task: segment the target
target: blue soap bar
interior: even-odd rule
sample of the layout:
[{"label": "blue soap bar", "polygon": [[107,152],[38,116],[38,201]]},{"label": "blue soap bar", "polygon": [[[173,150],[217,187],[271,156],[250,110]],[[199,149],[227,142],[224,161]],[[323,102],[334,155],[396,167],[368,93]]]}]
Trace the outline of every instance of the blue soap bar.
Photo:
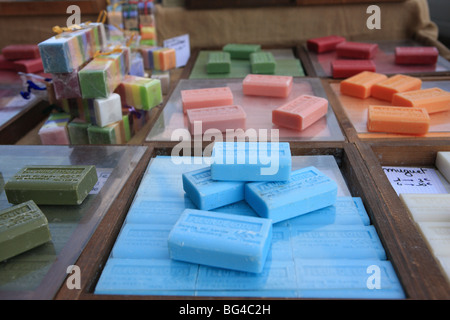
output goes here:
[{"label": "blue soap bar", "polygon": [[117,259],[109,258],[96,286],[95,291],[96,294],[117,294],[140,295],[193,295],[198,271],[198,265],[163,259]]},{"label": "blue soap bar", "polygon": [[352,198],[356,206],[362,220],[365,225],[369,225],[370,223],[370,219],[365,208],[361,198],[359,197],[354,197]]},{"label": "blue soap bar", "polygon": [[291,227],[291,236],[294,258],[315,259],[375,259],[386,260],[386,254],[381,242],[373,226],[335,225],[329,226],[295,226]]},{"label": "blue soap bar", "polygon": [[325,259],[312,260],[308,259],[296,259],[295,262],[297,280],[299,291],[299,296],[303,298],[343,298],[366,299],[404,299],[405,297],[402,287],[392,266],[389,261],[369,260],[347,260],[333,259],[329,260]]},{"label": "blue soap bar", "polygon": [[233,181],[284,181],[288,180],[291,172],[292,161],[289,143],[261,142],[215,142],[213,147],[212,154],[211,175],[214,180]]},{"label": "blue soap bar", "polygon": [[169,259],[169,255],[167,243],[168,236],[171,229],[170,225],[133,224],[132,224],[126,223],[122,229],[114,245],[112,252],[112,258],[132,259],[149,259],[153,258],[160,259]]},{"label": "blue soap bar", "polygon": [[249,206],[245,200],[243,200],[218,208],[217,208],[211,211],[218,212],[227,213],[241,215],[256,217],[260,216]]},{"label": "blue soap bar", "polygon": [[349,225],[347,224],[356,225],[369,225],[365,219],[363,220],[354,202],[352,197],[337,197],[335,204],[288,220],[289,225]]},{"label": "blue soap bar", "polygon": [[169,251],[171,259],[230,269],[258,273],[263,269],[270,246],[272,237],[272,222],[267,219],[198,210],[186,209],[171,231],[168,239]]},{"label": "blue soap bar", "polygon": [[210,210],[243,200],[244,200],[244,188],[245,182],[237,181],[220,181],[212,180],[211,175],[211,171],[209,167],[204,168],[184,173],[182,176],[183,188],[184,190],[195,205],[202,210]]},{"label": "blue soap bar", "polygon": [[271,248],[267,257],[267,261],[293,261],[293,257],[290,236],[290,228],[285,226],[274,225],[272,231],[272,241]]},{"label": "blue soap bar", "polygon": [[245,199],[254,210],[262,217],[271,219],[274,223],[288,219],[326,207],[334,204],[337,197],[337,184],[332,180],[314,167],[310,166],[299,170],[293,171],[288,181],[258,182],[247,183],[245,187]]}]

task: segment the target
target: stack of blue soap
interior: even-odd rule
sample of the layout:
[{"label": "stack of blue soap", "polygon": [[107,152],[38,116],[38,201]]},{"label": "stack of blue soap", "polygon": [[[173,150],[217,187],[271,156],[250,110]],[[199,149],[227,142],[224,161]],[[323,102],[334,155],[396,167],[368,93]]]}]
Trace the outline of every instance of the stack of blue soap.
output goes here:
[{"label": "stack of blue soap", "polygon": [[[352,197],[341,183],[337,185],[338,195],[333,204],[274,222],[272,218],[262,217],[247,200],[246,189],[253,185],[269,191],[269,185],[280,187],[284,181],[230,181],[219,187],[215,184],[223,182],[210,178],[215,158],[205,158],[201,164],[195,161],[173,161],[181,158],[158,156],[152,160],[143,178],[119,235],[95,289],[96,294],[170,295],[177,296],[260,297],[350,298],[400,299],[405,298],[401,285],[360,198]],[[174,243],[188,245],[187,250],[181,250],[182,259],[174,260],[168,245],[172,233]],[[301,180],[294,172],[303,170],[314,176],[319,171],[309,166],[304,168],[292,167],[288,179]],[[323,169],[323,156],[313,156],[314,161],[306,160]],[[235,237],[225,241],[219,237],[228,231]],[[187,187],[193,180],[197,182],[196,194]],[[337,164],[331,175],[337,178],[340,173]],[[224,197],[214,194],[224,192]],[[307,157],[292,157],[296,159]]]}]

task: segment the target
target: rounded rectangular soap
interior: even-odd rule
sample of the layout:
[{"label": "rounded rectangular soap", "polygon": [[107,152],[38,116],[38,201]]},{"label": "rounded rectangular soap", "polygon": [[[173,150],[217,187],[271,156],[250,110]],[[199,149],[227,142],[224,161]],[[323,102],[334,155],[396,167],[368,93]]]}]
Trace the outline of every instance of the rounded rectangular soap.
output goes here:
[{"label": "rounded rectangular soap", "polygon": [[208,74],[214,74],[229,73],[231,69],[231,62],[230,53],[228,52],[220,52],[222,51],[214,52],[215,51],[208,53],[208,59],[206,67],[206,70]]},{"label": "rounded rectangular soap", "polygon": [[373,59],[378,49],[378,44],[372,43],[368,43],[354,42],[344,41],[346,42],[339,43],[336,47],[336,51],[338,58],[364,59]]},{"label": "rounded rectangular soap", "polygon": [[435,165],[436,167],[449,183],[450,183],[450,151],[438,151],[436,156]]},{"label": "rounded rectangular soap", "polygon": [[346,41],[346,38],[341,36],[332,35],[328,36],[327,36],[315,38],[307,40],[307,46],[308,50],[318,53],[323,53],[333,51],[335,50],[337,45],[341,43]]},{"label": "rounded rectangular soap", "polygon": [[292,161],[289,143],[267,142],[215,142],[213,148],[212,154],[211,175],[214,180],[231,181],[284,181],[288,180],[291,172]]},{"label": "rounded rectangular soap", "polygon": [[275,59],[272,53],[267,51],[262,51],[258,52],[252,53],[250,55],[250,61],[251,69],[253,74],[271,74],[275,73],[276,63]]},{"label": "rounded rectangular soap", "polygon": [[257,44],[243,44],[231,43],[225,45],[222,50],[225,52],[231,53],[230,54],[231,59],[236,59],[247,60],[250,58],[250,54],[254,52],[257,52],[261,50],[261,45]]},{"label": "rounded rectangular soap", "polygon": [[395,64],[418,65],[432,65],[437,63],[439,52],[437,48],[429,46],[429,47],[418,46],[416,47],[395,47]]},{"label": "rounded rectangular soap", "polygon": [[271,242],[272,234],[272,222],[268,219],[198,210],[186,209],[183,213],[170,232],[168,239],[169,252],[171,259],[211,266],[248,272],[259,273],[263,270]]},{"label": "rounded rectangular soap", "polygon": [[331,62],[331,69],[333,78],[345,78],[353,76],[364,71],[368,71],[375,72],[376,70],[376,66],[373,60],[367,59],[363,60],[351,59],[336,59]]},{"label": "rounded rectangular soap", "polygon": [[[201,134],[210,129],[215,129],[225,133],[227,129],[239,129],[246,130],[246,121],[247,117],[243,108],[238,105],[232,105],[230,106],[223,106],[194,109],[187,109],[188,127],[191,134],[201,133]],[[195,122],[201,122],[201,132],[195,132]]]},{"label": "rounded rectangular soap", "polygon": [[291,76],[265,75],[249,74],[243,79],[242,87],[244,95],[259,96],[277,97],[284,98],[288,96],[292,90],[293,82],[293,77]]},{"label": "rounded rectangular soap", "polygon": [[337,197],[337,186],[336,182],[332,180],[316,168],[312,166],[293,171],[288,181],[272,181],[247,183],[245,187],[245,199],[254,210],[262,217],[271,219],[274,223],[288,219],[320,209],[335,204]]},{"label": "rounded rectangular soap", "polygon": [[363,99],[370,97],[371,93],[371,89],[373,85],[386,79],[388,79],[386,75],[369,71],[364,71],[344,80],[340,82],[340,92],[345,95],[351,96]]},{"label": "rounded rectangular soap", "polygon": [[229,87],[216,87],[214,88],[191,89],[189,90],[181,90],[181,99],[184,113],[187,113],[187,109],[203,108],[208,107],[233,105],[233,93]]},{"label": "rounded rectangular soap", "polygon": [[91,165],[61,165],[57,166],[51,165],[42,165],[40,166],[28,166],[23,168],[17,173],[6,183],[4,188],[9,202],[15,204],[27,201],[32,199],[36,204],[55,205],[80,205],[95,185],[98,179],[95,166]]},{"label": "rounded rectangular soap", "polygon": [[405,92],[415,90],[420,90],[422,82],[421,79],[414,77],[401,74],[398,74],[379,82],[373,85],[371,91],[371,96],[378,99],[387,101],[392,102],[394,94],[401,92]]},{"label": "rounded rectangular soap", "polygon": [[426,89],[416,90],[394,94],[392,100],[392,104],[398,106],[416,107],[428,109],[427,110],[429,114],[439,112],[450,110],[450,92],[441,89],[441,88],[436,87]]}]

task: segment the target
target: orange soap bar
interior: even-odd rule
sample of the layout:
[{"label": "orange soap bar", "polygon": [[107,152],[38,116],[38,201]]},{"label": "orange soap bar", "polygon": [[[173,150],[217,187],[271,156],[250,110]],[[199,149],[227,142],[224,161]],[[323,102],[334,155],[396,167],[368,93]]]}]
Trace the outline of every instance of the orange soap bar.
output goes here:
[{"label": "orange soap bar", "polygon": [[402,93],[398,93],[393,96],[392,103],[399,106],[416,107],[421,108],[425,108],[429,114],[444,111],[450,110],[450,92],[448,92],[439,88],[428,88],[430,89],[416,90]]},{"label": "orange soap bar", "polygon": [[399,74],[391,77],[385,80],[373,85],[371,91],[371,96],[379,99],[391,102],[394,94],[397,93],[409,91],[416,90],[420,89],[422,83],[421,79],[405,75]]},{"label": "orange soap bar", "polygon": [[369,106],[367,128],[371,132],[379,132],[418,135],[423,135],[428,132],[430,124],[430,118],[428,113],[425,108],[410,108],[386,106],[378,106],[373,105]]},{"label": "orange soap bar", "polygon": [[371,89],[373,85],[387,79],[386,75],[368,71],[364,71],[356,75],[341,81],[340,85],[340,89],[341,93],[347,95],[364,99],[369,97],[371,94]]},{"label": "orange soap bar", "polygon": [[277,125],[299,131],[302,131],[326,115],[328,108],[328,102],[326,99],[319,97],[307,95],[302,95],[272,111],[272,122]]},{"label": "orange soap bar", "polygon": [[181,96],[184,114],[188,109],[203,108],[207,107],[220,106],[233,105],[233,95],[229,87],[218,87],[216,88],[195,89],[187,90],[181,90]]},{"label": "orange soap bar", "polygon": [[252,74],[248,74],[243,81],[243,93],[246,95],[267,96],[270,97],[281,97],[283,98],[288,96],[292,89],[293,83],[293,77],[291,76],[260,75]]},{"label": "orange soap bar", "polygon": [[169,48],[163,48],[159,50],[159,66],[161,71],[165,71],[176,68],[176,53],[175,49]]}]

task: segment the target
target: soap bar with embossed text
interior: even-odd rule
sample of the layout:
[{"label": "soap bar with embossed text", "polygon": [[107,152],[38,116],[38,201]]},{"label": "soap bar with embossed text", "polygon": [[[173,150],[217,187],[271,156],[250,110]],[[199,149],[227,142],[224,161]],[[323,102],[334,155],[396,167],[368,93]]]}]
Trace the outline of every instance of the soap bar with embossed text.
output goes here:
[{"label": "soap bar with embossed text", "polygon": [[392,102],[394,94],[404,92],[415,90],[420,90],[422,82],[419,78],[405,75],[401,74],[398,74],[391,77],[381,81],[373,85],[371,89],[371,96],[381,100]]},{"label": "soap bar with embossed text", "polygon": [[288,76],[266,75],[249,74],[244,78],[242,83],[243,91],[244,95],[256,96],[260,96],[275,97],[284,98],[288,96],[292,90],[293,82],[293,76]]},{"label": "soap bar with embossed text", "polygon": [[450,194],[400,194],[400,199],[406,207],[410,214],[416,222],[424,221],[437,222],[441,222],[450,221]]},{"label": "soap bar with embossed text", "polygon": [[98,179],[95,166],[91,165],[61,165],[57,166],[49,165],[29,166],[23,168],[10,179],[5,185],[5,192],[9,202],[15,204],[24,202],[32,199],[36,204],[57,205],[80,205],[95,185]]},{"label": "soap bar with embossed text", "polygon": [[450,182],[450,152],[440,151],[438,151],[436,156],[435,165],[438,169],[440,173],[444,176],[447,181]]},{"label": "soap bar with embossed text", "polygon": [[339,36],[331,35],[330,36],[326,36],[307,40],[307,46],[308,50],[318,53],[330,52],[335,50],[337,45],[341,43],[346,41],[346,39],[347,38]]},{"label": "soap bar with embossed text", "polygon": [[168,243],[171,259],[211,266],[248,272],[259,273],[263,270],[271,242],[272,234],[272,222],[268,219],[208,211],[186,209],[169,234]]},{"label": "soap bar with embossed text", "polygon": [[[225,133],[227,129],[240,129],[245,130],[247,117],[243,108],[238,105],[232,105],[228,106],[223,106],[194,109],[187,109],[188,127],[191,134],[201,134],[210,129],[218,130]],[[201,130],[196,131],[196,123],[201,122]]]},{"label": "soap bar with embossed text", "polygon": [[418,65],[429,65],[436,64],[438,59],[439,53],[438,49],[435,47],[395,47],[395,64]]},{"label": "soap bar with embossed text", "polygon": [[425,89],[416,90],[394,94],[392,100],[392,104],[398,106],[402,106],[423,108],[427,109],[429,114],[446,111],[450,110],[450,92],[441,89],[437,87]]},{"label": "soap bar with embossed text", "polygon": [[181,90],[181,97],[183,108],[184,113],[187,113],[187,109],[203,108],[208,107],[233,105],[233,93],[229,87],[219,87],[215,88],[205,88],[199,89]]}]

